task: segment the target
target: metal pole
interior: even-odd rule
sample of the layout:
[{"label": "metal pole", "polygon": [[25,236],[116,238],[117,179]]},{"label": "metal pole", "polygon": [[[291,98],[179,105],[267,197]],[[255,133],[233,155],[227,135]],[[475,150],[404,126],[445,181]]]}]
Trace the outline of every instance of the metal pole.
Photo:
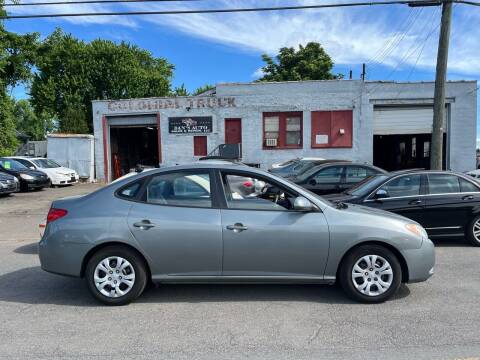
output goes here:
[{"label": "metal pole", "polygon": [[442,7],[441,28],[440,32],[437,56],[436,73],[434,95],[434,108],[431,146],[430,163],[431,169],[438,170],[442,170],[443,146],[443,122],[445,115],[445,87],[447,68],[450,31],[452,10],[452,0],[444,0]]}]

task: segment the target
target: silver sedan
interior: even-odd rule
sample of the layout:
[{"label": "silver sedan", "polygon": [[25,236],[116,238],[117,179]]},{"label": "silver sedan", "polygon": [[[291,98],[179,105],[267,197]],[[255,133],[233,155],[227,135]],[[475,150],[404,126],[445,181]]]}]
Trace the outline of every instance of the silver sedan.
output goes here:
[{"label": "silver sedan", "polygon": [[48,215],[47,226],[38,248],[42,269],[54,273],[85,278],[91,292],[95,298],[108,305],[122,305],[130,302],[140,295],[149,281],[160,283],[215,283],[301,283],[332,284],[338,281],[349,297],[362,302],[382,302],[391,297],[403,282],[418,282],[427,280],[434,272],[434,247],[422,226],[406,218],[386,212],[355,205],[333,204],[280,177],[239,164],[219,161],[207,161],[199,163],[154,170],[126,178],[85,196],[54,201]]}]

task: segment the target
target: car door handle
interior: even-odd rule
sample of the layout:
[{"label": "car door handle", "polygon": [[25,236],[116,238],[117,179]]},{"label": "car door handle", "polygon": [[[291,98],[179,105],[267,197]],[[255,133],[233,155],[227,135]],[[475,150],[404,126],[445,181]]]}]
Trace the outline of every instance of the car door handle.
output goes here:
[{"label": "car door handle", "polygon": [[147,230],[155,226],[155,225],[148,220],[142,220],[141,222],[137,222],[133,224],[133,226],[141,229],[142,230]]},{"label": "car door handle", "polygon": [[248,227],[243,225],[242,223],[236,223],[232,225],[228,225],[225,227],[229,230],[233,230],[235,232],[240,232],[248,229]]},{"label": "car door handle", "polygon": [[473,200],[474,198],[474,196],[472,195],[467,195],[463,197],[462,196],[462,200]]},{"label": "car door handle", "polygon": [[422,204],[422,200],[416,199],[411,201],[407,204],[412,205],[418,205]]}]

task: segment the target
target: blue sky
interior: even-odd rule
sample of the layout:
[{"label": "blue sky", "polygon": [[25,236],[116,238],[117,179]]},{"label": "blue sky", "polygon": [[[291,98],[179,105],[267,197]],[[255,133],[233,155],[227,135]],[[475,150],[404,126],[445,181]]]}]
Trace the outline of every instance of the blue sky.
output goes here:
[{"label": "blue sky", "polygon": [[[118,42],[124,40],[149,50],[156,56],[167,58],[176,68],[173,83],[175,87],[184,83],[188,90],[192,90],[207,83],[212,84],[221,82],[252,81],[260,75],[262,53],[274,54],[281,46],[295,46],[311,41],[319,41],[335,61],[335,72],[347,74],[351,68],[355,79],[359,77],[362,63],[367,62],[367,80],[429,81],[434,79],[440,12],[439,7],[409,8],[405,6],[378,7],[330,9],[258,13],[130,16],[126,17],[103,17],[11,20],[5,22],[6,29],[20,33],[38,31],[44,38],[57,27],[87,41],[97,38],[104,38]],[[448,79],[453,80],[475,80],[480,78],[480,9],[455,4],[452,28]],[[135,9],[140,10],[239,7],[321,3],[327,0],[207,0],[188,3],[145,3],[114,5],[96,4],[59,6],[51,5],[41,8],[13,8],[9,14],[39,12],[51,13],[81,11],[88,12]],[[21,87],[13,91],[15,97],[25,97],[28,91]]]}]

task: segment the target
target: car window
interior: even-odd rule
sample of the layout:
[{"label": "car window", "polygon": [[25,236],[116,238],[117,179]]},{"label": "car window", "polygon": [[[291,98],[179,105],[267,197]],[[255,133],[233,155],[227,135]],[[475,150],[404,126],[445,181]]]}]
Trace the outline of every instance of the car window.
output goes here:
[{"label": "car window", "polygon": [[366,178],[375,174],[377,173],[373,170],[369,168],[361,166],[348,166],[347,165],[345,175],[346,173],[346,183],[353,184],[359,183],[361,181]]},{"label": "car window", "polygon": [[127,186],[122,188],[117,194],[122,198],[131,199],[135,198],[138,193],[139,189],[140,190],[143,179],[128,185]]},{"label": "car window", "polygon": [[341,180],[341,178],[343,166],[332,166],[334,167],[329,167],[321,170],[316,173],[312,178],[313,179],[318,183],[339,183]]},{"label": "car window", "polygon": [[28,168],[22,164],[15,160],[11,159],[7,159],[3,158],[4,159],[0,159],[0,164],[4,169],[15,170],[27,170]]},{"label": "car window", "polygon": [[461,192],[478,192],[480,191],[479,187],[474,184],[471,182],[459,177]]},{"label": "car window", "polygon": [[54,168],[61,167],[59,164],[54,161],[50,159],[37,159],[35,160],[32,161],[39,167],[42,168]]},{"label": "car window", "polygon": [[153,176],[149,182],[146,189],[146,200],[148,203],[165,205],[194,207],[212,207],[210,180],[209,173],[205,172],[192,173],[190,172],[172,172],[174,173],[161,174]]},{"label": "car window", "polygon": [[460,184],[459,179],[457,176],[450,174],[429,174],[427,175],[429,187],[429,194],[438,194],[459,193],[460,191]]},{"label": "car window", "polygon": [[30,167],[34,165],[32,164],[28,161],[23,159],[15,159],[15,160],[23,165],[27,166],[25,167]]},{"label": "car window", "polygon": [[421,180],[421,175],[417,174],[412,174],[410,175],[406,175],[395,178],[383,185],[380,189],[386,191],[388,197],[393,197],[414,196],[420,194]]},{"label": "car window", "polygon": [[292,210],[294,201],[296,196],[284,188],[269,182],[262,178],[244,176],[240,175],[223,173],[222,175],[227,203],[227,207],[233,209],[258,210],[268,210],[279,211]]}]

